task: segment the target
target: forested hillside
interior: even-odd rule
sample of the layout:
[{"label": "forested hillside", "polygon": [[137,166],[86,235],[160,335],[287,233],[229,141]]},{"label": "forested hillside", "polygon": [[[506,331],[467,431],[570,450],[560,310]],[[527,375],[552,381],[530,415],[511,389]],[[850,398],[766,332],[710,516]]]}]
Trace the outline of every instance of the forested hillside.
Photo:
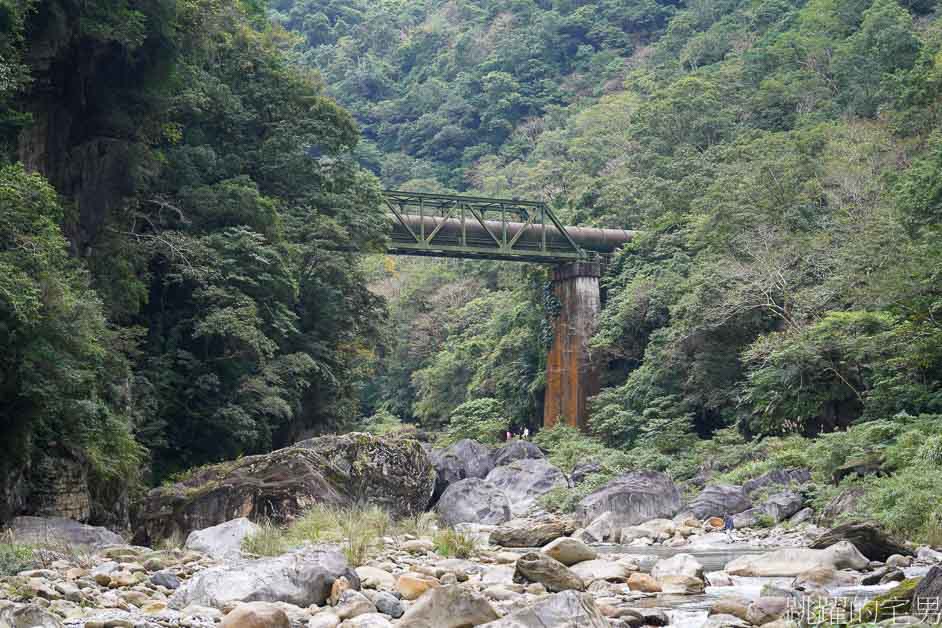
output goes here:
[{"label": "forested hillside", "polygon": [[122,0],[24,2],[0,1],[0,403],[0,519],[18,512],[62,512],[67,501],[70,516],[126,525],[127,491],[194,465],[262,451],[290,442],[306,429],[336,425],[356,415],[358,370],[368,350],[384,305],[367,291],[353,254],[337,250],[380,250],[383,220],[377,209],[378,183],[349,156],[360,135],[351,116],[325,95],[320,79],[290,63],[284,51],[295,42],[282,30],[271,27],[260,5],[234,2],[126,2]]},{"label": "forested hillside", "polygon": [[[607,365],[604,390],[592,405],[591,431],[603,444],[629,454],[620,464],[662,468],[686,479],[715,464],[721,471],[751,459],[770,464],[798,463],[809,449],[781,435],[810,436],[868,422],[845,440],[824,439],[814,461],[823,473],[857,457],[877,456],[908,442],[881,471],[913,471],[934,460],[930,445],[920,459],[915,441],[942,432],[942,271],[939,118],[942,28],[934,1],[861,0],[657,2],[279,2],[274,19],[305,37],[300,62],[320,70],[331,92],[359,118],[366,138],[358,157],[388,185],[423,190],[445,189],[547,200],[570,222],[642,229],[645,234],[620,255],[606,275],[607,301],[593,349]],[[553,313],[541,271],[503,266],[387,260],[384,289],[392,298],[393,323],[372,399],[377,422],[414,421],[427,427],[482,425],[481,436],[508,419],[520,426],[539,422],[547,320]],[[913,489],[910,529],[923,527],[940,494]],[[893,491],[886,481],[872,491]]]}]

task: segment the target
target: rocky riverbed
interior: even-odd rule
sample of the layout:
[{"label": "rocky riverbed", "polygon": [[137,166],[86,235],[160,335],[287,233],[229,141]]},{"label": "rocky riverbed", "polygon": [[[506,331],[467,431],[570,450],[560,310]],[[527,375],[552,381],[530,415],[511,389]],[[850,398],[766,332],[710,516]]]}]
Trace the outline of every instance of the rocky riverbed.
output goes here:
[{"label": "rocky riverbed", "polygon": [[[693,499],[686,501],[667,476],[653,472],[627,473],[587,496],[571,516],[552,515],[540,509],[538,496],[574,479],[555,468],[529,443],[515,443],[495,452],[470,441],[427,453],[413,443],[401,447],[356,434],[254,459],[202,471],[180,486],[159,489],[148,497],[143,536],[156,537],[159,531],[186,530],[178,548],[151,537],[147,544],[132,545],[111,531],[62,519],[24,517],[13,520],[11,538],[34,547],[31,567],[0,579],[0,628],[172,628],[177,626],[235,628],[462,628],[596,628],[652,626],[719,627],[834,625],[859,622],[932,626],[942,591],[942,552],[901,542],[866,521],[828,528],[807,512],[800,494],[801,470],[762,479],[759,487],[707,486]],[[436,524],[410,534],[394,528],[376,537],[357,565],[350,563],[351,538],[329,543],[308,542],[262,557],[245,551],[261,529],[247,517],[226,518],[226,513],[256,516],[261,507],[260,495],[277,494],[290,511],[284,523],[318,497],[316,485],[338,505],[354,500],[361,484],[377,473],[390,489],[380,497],[406,515],[425,499],[435,503]],[[468,542],[460,557],[439,542],[436,526]],[[717,514],[736,512],[738,527],[727,535]],[[408,459],[409,482],[397,482],[396,460]],[[771,519],[780,523],[767,528],[755,524]]]}]

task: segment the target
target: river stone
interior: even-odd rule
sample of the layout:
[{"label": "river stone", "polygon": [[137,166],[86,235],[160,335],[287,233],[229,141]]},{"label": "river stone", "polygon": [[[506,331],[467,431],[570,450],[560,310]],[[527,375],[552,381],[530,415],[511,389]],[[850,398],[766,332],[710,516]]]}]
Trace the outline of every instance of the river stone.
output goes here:
[{"label": "river stone", "polygon": [[680,575],[698,578],[703,578],[703,565],[690,554],[680,553],[670,557],[659,560],[654,566],[651,571],[651,575],[658,580],[665,576],[673,576]]},{"label": "river stone", "polygon": [[393,624],[383,615],[378,613],[369,613],[346,620],[341,624],[339,628],[392,628]]},{"label": "river stone", "polygon": [[814,549],[824,549],[842,541],[847,541],[851,543],[864,555],[869,559],[884,562],[893,554],[912,555],[912,551],[903,544],[890,536],[882,530],[876,522],[850,522],[836,527],[821,535],[811,543],[810,547]]},{"label": "river stone", "polygon": [[488,474],[486,479],[498,487],[505,493],[511,504],[511,510],[514,516],[521,516],[525,514],[535,505],[536,499],[555,488],[568,486],[565,476],[561,471],[545,459],[526,458],[513,461],[503,466],[496,467]]},{"label": "river stone", "polygon": [[681,575],[667,575],[657,579],[663,593],[668,594],[694,595],[703,593],[705,589],[704,582],[699,578]]},{"label": "river stone", "polygon": [[176,575],[168,571],[158,571],[150,576],[151,583],[155,585],[164,587],[171,590],[177,590],[181,585],[181,581]]},{"label": "river stone", "polygon": [[470,439],[463,439],[444,449],[432,449],[430,456],[436,472],[436,480],[433,499],[433,503],[438,500],[448,487],[457,481],[469,478],[485,478],[494,467],[494,455],[491,448]]},{"label": "river stone", "polygon": [[511,510],[510,503],[505,493],[498,487],[492,483],[480,478],[467,478],[450,484],[437,503],[436,509],[442,522],[449,527],[462,523],[488,524],[493,525],[503,523],[511,519]]},{"label": "river stone", "polygon": [[790,517],[800,511],[804,503],[804,499],[801,494],[789,490],[785,490],[774,494],[768,497],[761,507],[762,511],[771,517],[774,522],[778,523]]},{"label": "river stone", "polygon": [[356,567],[355,571],[361,582],[362,587],[367,588],[385,590],[391,590],[395,589],[395,577],[390,573],[382,569],[370,566]]},{"label": "river stone", "polygon": [[859,575],[854,573],[843,571],[839,571],[829,567],[816,567],[798,575],[792,583],[791,587],[797,590],[804,591],[813,591],[841,586],[841,587],[854,586],[860,581]]},{"label": "river stone", "polygon": [[62,628],[63,624],[59,618],[37,604],[20,605],[12,604],[4,606],[4,602],[0,600],[0,625],[4,628]]},{"label": "river stone", "polygon": [[351,589],[346,589],[340,595],[334,606],[334,611],[338,618],[343,620],[369,613],[375,613],[377,610],[372,601],[362,593]]},{"label": "river stone", "polygon": [[383,591],[374,591],[376,592],[367,591],[368,596],[376,607],[378,611],[395,619],[400,618],[404,613],[404,609],[401,601],[389,592]]},{"label": "river stone", "polygon": [[211,527],[191,532],[187,538],[185,545],[186,549],[200,552],[216,559],[237,558],[241,556],[241,548],[243,540],[259,531],[259,526],[244,518],[239,518]]},{"label": "river stone", "polygon": [[760,597],[754,601],[750,605],[747,612],[746,620],[755,625],[762,625],[767,624],[779,618],[786,612],[789,602],[787,598],[783,597]]},{"label": "river stone", "polygon": [[733,515],[744,511],[752,507],[751,500],[741,486],[717,484],[708,486],[699,494],[689,506],[689,510],[699,519],[706,519],[712,517],[723,517],[728,514]]},{"label": "river stone", "polygon": [[522,547],[527,548],[540,547],[551,541],[568,535],[575,531],[575,524],[570,519],[554,516],[546,516],[538,518],[515,519],[497,527],[491,532],[490,543],[505,547]]},{"label": "river stone", "polygon": [[612,582],[626,582],[629,576],[629,571],[627,567],[617,562],[603,559],[594,559],[580,562],[571,566],[571,571],[581,578],[584,582],[589,583],[598,580],[602,580]]},{"label": "river stone", "polygon": [[533,442],[516,439],[510,441],[498,450],[494,457],[494,466],[498,467],[506,465],[516,460],[525,459],[542,459],[545,457],[542,451]]},{"label": "river stone", "polygon": [[663,473],[652,471],[639,471],[624,474],[615,478],[603,487],[582,499],[577,508],[577,515],[584,526],[589,524],[586,529],[591,530],[597,517],[607,512],[612,513],[608,522],[609,535],[624,527],[636,525],[655,518],[672,517],[681,507],[680,493],[670,477]]},{"label": "river stone", "polygon": [[155,488],[147,494],[138,517],[140,525],[135,541],[144,545],[163,539],[216,525],[237,517],[245,517],[256,520],[273,516],[278,521],[291,519],[316,503],[344,506],[359,503],[375,504],[387,510],[396,518],[425,511],[434,490],[435,469],[419,443],[413,440],[386,438],[360,433],[314,437],[274,452],[207,466],[192,471],[186,479],[173,485]]},{"label": "river stone", "polygon": [[272,558],[235,561],[206,569],[197,573],[175,592],[170,601],[170,608],[180,609],[193,604],[221,609],[232,602],[281,601],[303,607],[325,604],[335,579],[345,577],[355,588],[359,588],[359,579],[349,567],[343,554],[335,550],[314,548],[305,549]]},{"label": "river stone", "polygon": [[327,610],[313,615],[305,628],[336,628],[340,625],[341,621],[332,611]]},{"label": "river stone", "polygon": [[716,614],[708,617],[707,621],[703,626],[703,628],[751,628],[752,624],[735,616],[726,614]]},{"label": "river stone", "polygon": [[543,584],[549,592],[557,592],[571,589],[581,591],[585,590],[585,585],[581,578],[560,562],[537,552],[529,552],[517,560],[513,577],[513,581],[518,584],[525,584],[531,582]]},{"label": "river stone", "polygon": [[790,524],[795,525],[811,521],[814,517],[814,510],[808,506],[800,510],[788,519]]},{"label": "river stone", "polygon": [[518,610],[498,620],[484,624],[479,628],[609,628],[609,624],[599,611],[590,595],[571,591],[565,591],[544,598],[535,602],[532,606]]},{"label": "river stone", "polygon": [[798,468],[792,468],[790,469],[776,469],[768,472],[758,477],[743,483],[742,487],[745,492],[750,495],[760,489],[775,485],[788,486],[796,484],[805,484],[811,480],[811,473],[808,469]]},{"label": "river stone", "polygon": [[103,527],[87,525],[73,520],[61,517],[45,517],[21,516],[13,518],[9,526],[12,534],[18,543],[36,545],[53,545],[71,547],[101,547],[109,545],[122,545],[125,541],[121,536]]},{"label": "river stone", "polygon": [[287,614],[282,609],[272,604],[264,602],[252,602],[237,606],[225,616],[220,624],[220,628],[292,628]]},{"label": "river stone", "polygon": [[728,596],[719,599],[712,604],[709,611],[709,615],[730,615],[738,618],[742,620],[746,620],[750,603],[750,600],[740,597]]},{"label": "river stone", "polygon": [[870,562],[849,542],[843,541],[825,549],[795,548],[787,548],[755,556],[742,556],[726,564],[725,572],[735,576],[745,576],[792,577],[814,568],[827,567],[837,570],[847,568],[858,570],[866,568]]},{"label": "river stone", "polygon": [[638,591],[648,593],[654,593],[662,591],[660,585],[650,574],[640,573],[636,572],[629,575],[627,582],[628,588],[632,591]]},{"label": "river stone", "polygon": [[568,566],[584,561],[596,559],[597,555],[596,551],[581,541],[567,537],[562,537],[554,540],[544,546],[541,551],[546,555]]},{"label": "river stone", "polygon": [[499,615],[485,598],[467,587],[460,585],[452,585],[430,590],[415,602],[405,613],[397,625],[403,628],[463,628],[467,626],[475,626],[498,619]]}]

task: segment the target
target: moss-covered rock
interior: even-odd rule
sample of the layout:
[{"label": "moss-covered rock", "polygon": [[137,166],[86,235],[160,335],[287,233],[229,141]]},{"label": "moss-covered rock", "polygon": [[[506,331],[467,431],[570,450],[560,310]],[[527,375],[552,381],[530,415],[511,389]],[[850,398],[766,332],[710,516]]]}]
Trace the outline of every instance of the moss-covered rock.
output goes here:
[{"label": "moss-covered rock", "polygon": [[195,469],[177,483],[150,490],[139,510],[136,543],[151,543],[160,539],[178,536],[240,517],[281,522],[291,519],[314,504],[347,505],[363,503],[380,505],[396,517],[423,511],[429,503],[435,484],[435,469],[419,443],[413,440],[388,439],[361,433],[351,434],[313,438],[267,454],[248,457]]},{"label": "moss-covered rock", "polygon": [[864,606],[861,612],[861,622],[875,622],[886,618],[909,614],[915,589],[921,579],[915,578],[905,580],[889,591],[875,597]]}]

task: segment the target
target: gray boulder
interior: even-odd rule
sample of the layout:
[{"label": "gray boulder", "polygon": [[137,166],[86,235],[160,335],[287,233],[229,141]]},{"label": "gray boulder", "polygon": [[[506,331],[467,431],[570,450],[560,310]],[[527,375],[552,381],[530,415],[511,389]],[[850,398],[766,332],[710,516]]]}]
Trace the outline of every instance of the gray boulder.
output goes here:
[{"label": "gray boulder", "polygon": [[752,507],[752,503],[742,486],[715,484],[706,487],[694,500],[689,506],[689,510],[699,519],[706,519],[712,517],[722,517],[728,514],[736,514],[747,510]]},{"label": "gray boulder", "polygon": [[187,538],[185,545],[186,549],[197,551],[218,559],[241,557],[241,548],[243,540],[258,531],[260,527],[243,517],[211,527],[191,532]]},{"label": "gray boulder", "polygon": [[572,590],[583,591],[586,585],[581,578],[560,562],[539,552],[530,552],[520,557],[516,562],[513,580],[517,584],[539,583],[544,585],[548,591],[553,592]]},{"label": "gray boulder", "polygon": [[169,604],[170,608],[181,609],[191,605],[207,606],[221,609],[233,602],[284,602],[298,606],[323,605],[329,596],[334,580],[345,576],[355,589],[359,589],[359,580],[355,572],[348,567],[345,557],[336,550],[319,548],[307,548],[272,558],[235,561],[201,571],[190,579],[174,593]]},{"label": "gray boulder", "polygon": [[776,469],[768,472],[758,477],[743,483],[742,487],[745,492],[750,495],[760,489],[775,485],[788,486],[795,484],[803,484],[811,481],[811,473],[808,469],[798,468],[792,468],[790,469]]},{"label": "gray boulder", "polygon": [[669,518],[678,512],[681,506],[680,493],[670,477],[663,473],[651,471],[639,471],[624,474],[615,478],[603,487],[582,499],[577,508],[577,516],[583,525],[587,525],[605,512],[612,513],[607,523],[612,530],[619,530],[623,527],[636,525],[657,518]]},{"label": "gray boulder", "polygon": [[813,569],[824,568],[839,570],[847,568],[861,570],[867,567],[870,561],[848,542],[840,542],[826,549],[786,548],[763,554],[743,556],[728,563],[724,569],[728,574],[736,576],[793,577]]},{"label": "gray boulder", "polygon": [[438,499],[450,485],[458,481],[469,478],[485,478],[494,467],[494,455],[491,448],[470,439],[463,439],[444,449],[433,449],[430,456],[436,472],[436,479],[433,499],[433,503]]},{"label": "gray boulder", "polygon": [[272,517],[278,521],[290,519],[316,503],[343,506],[358,503],[376,504],[397,517],[424,512],[431,498],[435,483],[435,468],[416,440],[387,438],[360,433],[314,437],[270,453],[202,467],[191,472],[187,478],[173,485],[155,488],[148,493],[138,515],[139,528],[135,540],[138,544],[151,545],[158,540],[213,526],[241,516],[254,520]]},{"label": "gray boulder", "polygon": [[572,534],[575,530],[575,525],[571,520],[553,515],[548,515],[543,517],[522,519],[513,519],[490,532],[490,543],[506,547],[524,547],[529,548],[540,547],[555,539]]},{"label": "gray boulder", "polygon": [[565,477],[562,472],[545,459],[526,458],[513,461],[506,465],[496,467],[488,474],[486,479],[501,489],[510,501],[512,513],[516,516],[524,515],[534,506],[537,498],[557,487],[564,487],[568,485]]},{"label": "gray boulder", "polygon": [[498,620],[484,624],[479,628],[609,628],[609,623],[599,611],[590,595],[569,590],[552,595],[535,602],[532,606],[518,610]]},{"label": "gray boulder", "polygon": [[437,503],[436,509],[444,525],[453,526],[462,523],[470,523],[496,525],[511,520],[511,506],[506,494],[497,486],[481,478],[467,478],[450,484]]},{"label": "gray boulder", "polygon": [[853,522],[840,525],[826,532],[813,541],[809,547],[816,549],[824,549],[832,546],[842,541],[847,541],[851,543],[863,554],[871,560],[884,562],[892,555],[897,554],[905,556],[912,555],[912,551],[899,541],[889,536],[877,523],[865,521],[863,522]]},{"label": "gray boulder", "polygon": [[431,589],[420,597],[401,618],[399,625],[409,628],[464,628],[470,626],[475,626],[498,619],[498,613],[484,597],[469,588],[459,585],[451,585]]},{"label": "gray boulder", "polygon": [[494,457],[494,467],[504,466],[516,460],[527,459],[543,459],[545,456],[538,446],[529,441],[520,440],[514,439],[498,449]]},{"label": "gray boulder", "polygon": [[37,545],[58,545],[70,547],[100,547],[108,545],[119,545],[125,542],[121,536],[103,527],[86,525],[70,519],[59,517],[44,517],[22,516],[13,518],[10,524],[10,530],[18,543]]},{"label": "gray boulder", "polygon": [[804,499],[801,494],[788,490],[784,490],[768,497],[761,507],[762,511],[771,517],[777,523],[787,519],[801,510],[804,503]]},{"label": "gray boulder", "polygon": [[60,619],[44,608],[36,604],[21,605],[0,601],[0,625],[4,628],[60,628],[64,625]]}]

